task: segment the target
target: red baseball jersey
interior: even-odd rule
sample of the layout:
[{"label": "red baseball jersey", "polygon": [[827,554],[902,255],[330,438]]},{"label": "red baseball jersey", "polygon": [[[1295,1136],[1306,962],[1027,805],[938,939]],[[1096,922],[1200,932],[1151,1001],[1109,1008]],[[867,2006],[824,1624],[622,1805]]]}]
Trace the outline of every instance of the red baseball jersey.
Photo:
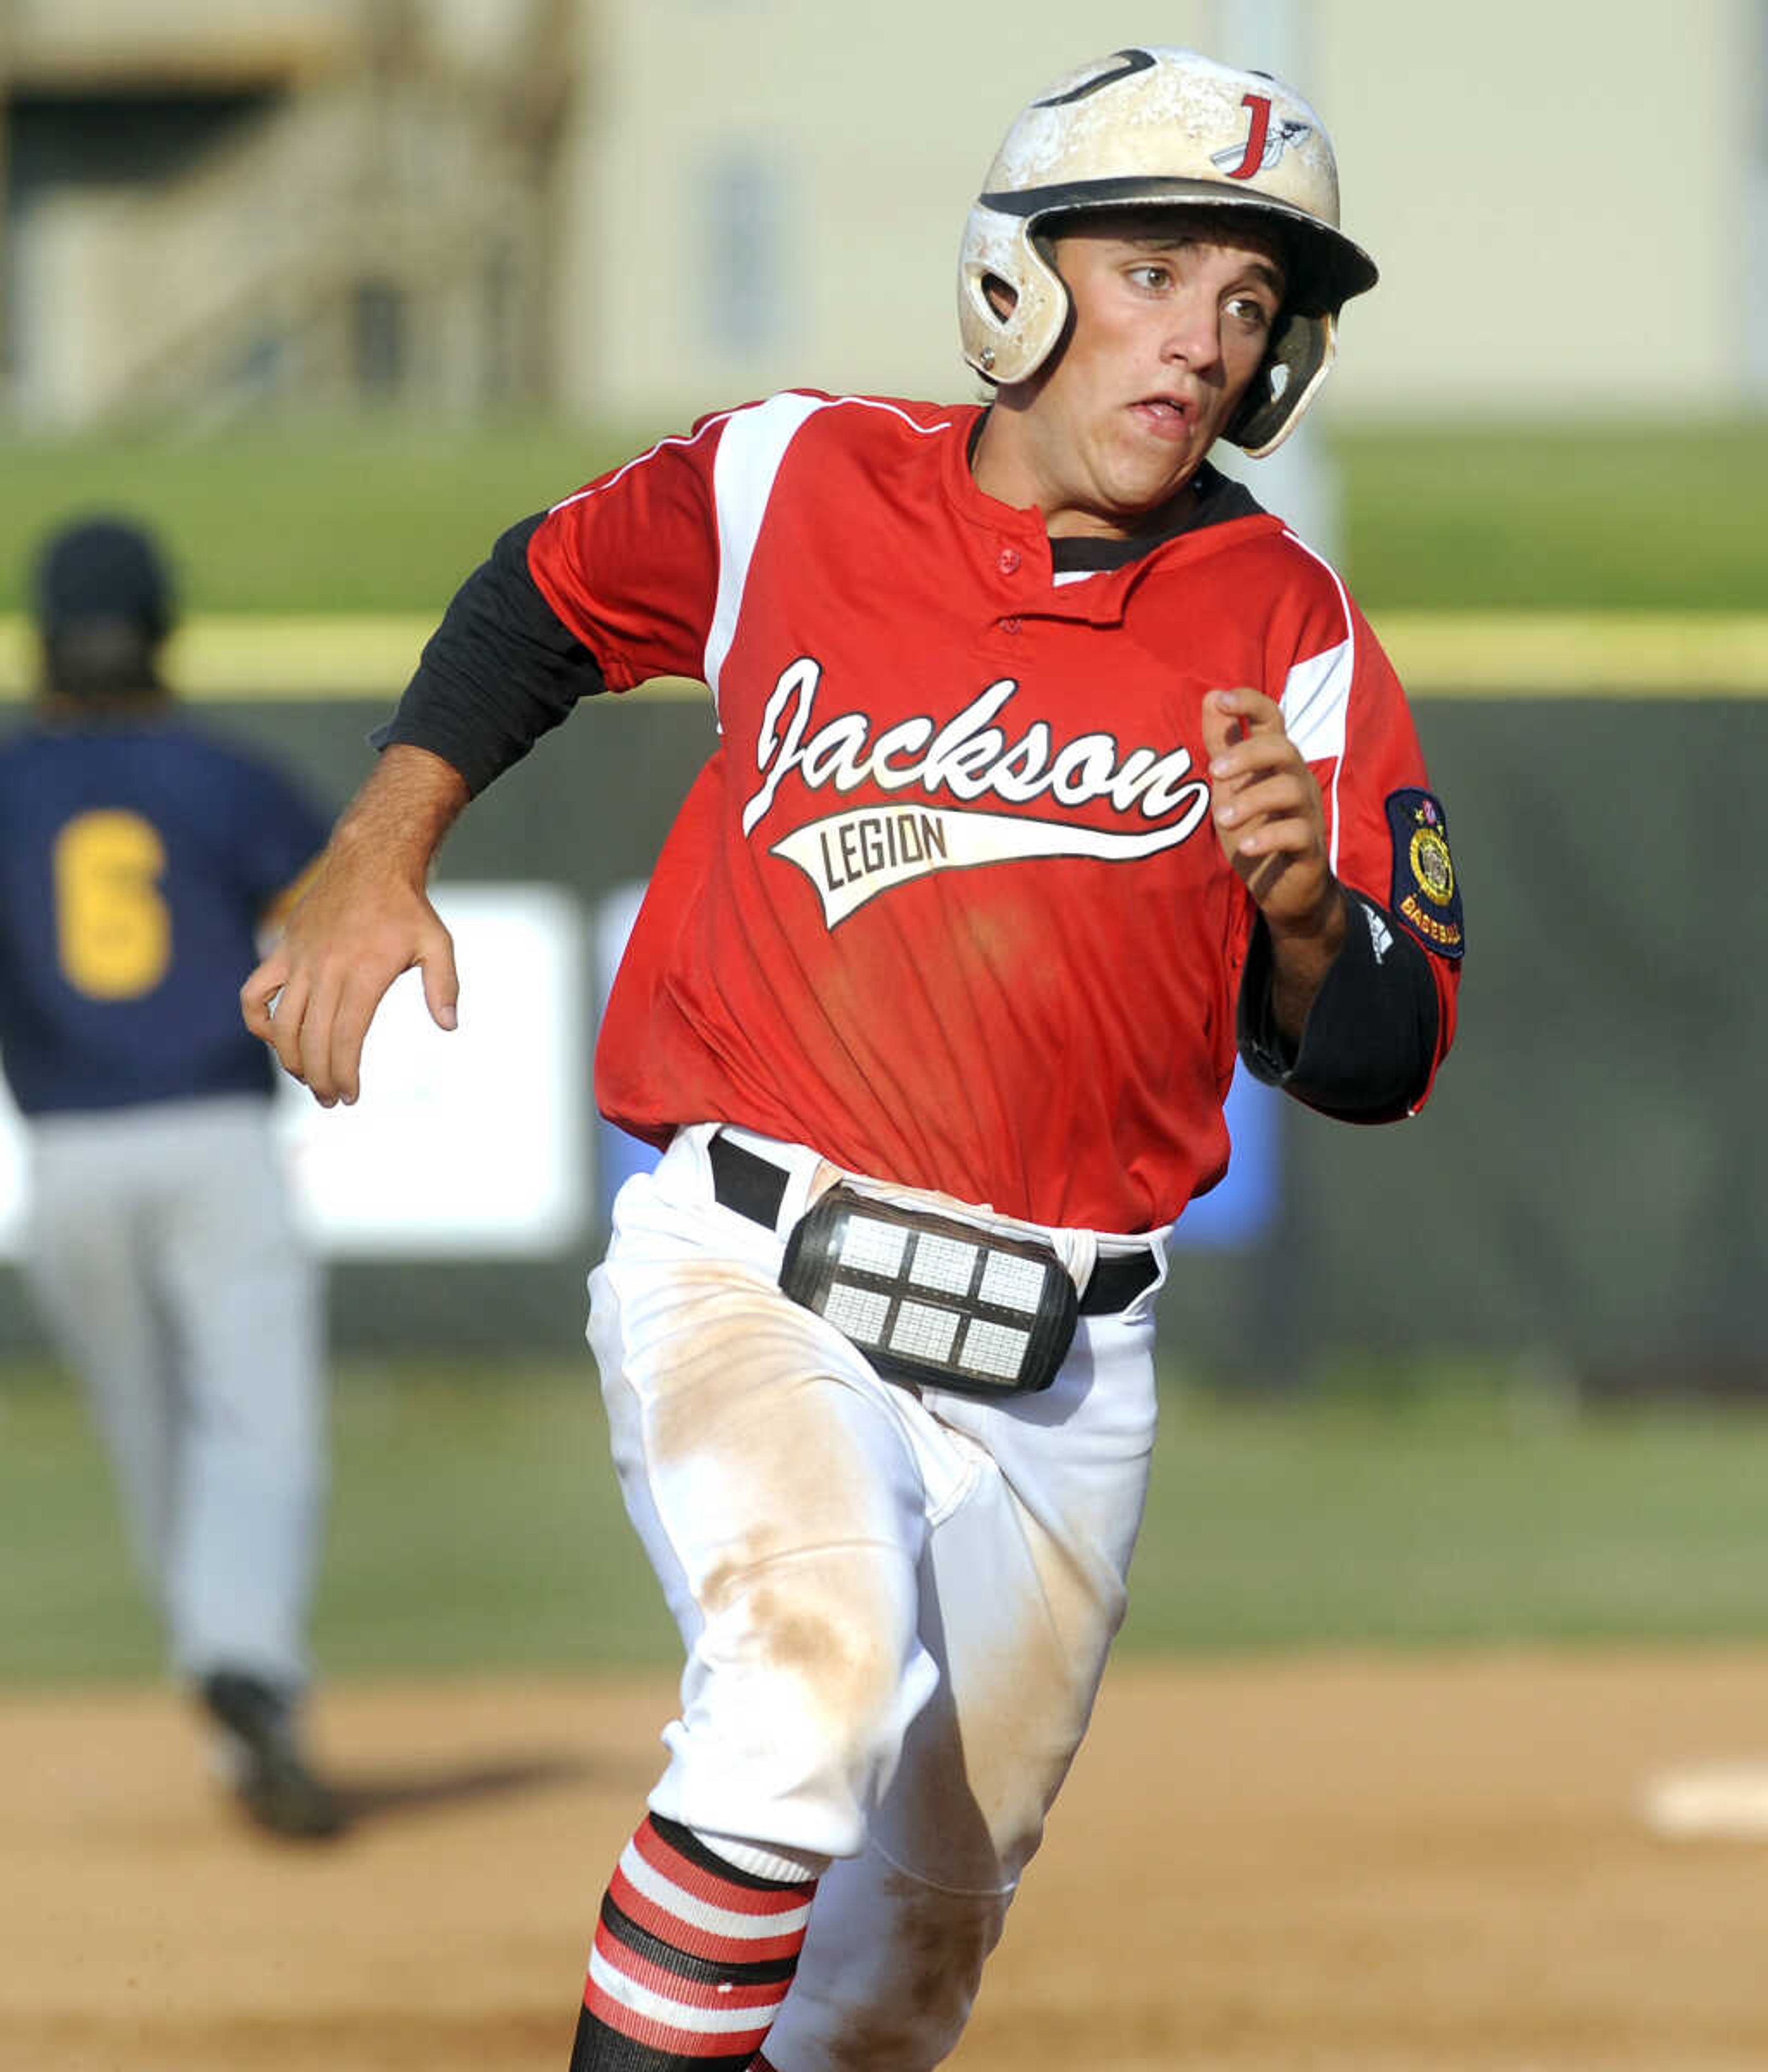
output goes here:
[{"label": "red baseball jersey", "polygon": [[[557,505],[529,542],[533,578],[618,691],[663,674],[704,680],[714,698],[722,738],[668,835],[615,985],[597,1049],[597,1102],[609,1119],[656,1142],[685,1122],[725,1120],[816,1148],[841,1166],[1039,1222],[1131,1232],[1166,1224],[1225,1171],[1229,1148],[1221,1109],[1236,1063],[1236,999],[1254,912],[1213,831],[1200,707],[1210,688],[1253,685],[1275,699],[1322,787],[1334,870],[1385,906],[1395,885],[1389,798],[1428,781],[1400,685],[1336,574],[1272,516],[1259,512],[1178,535],[1118,569],[1058,574],[1039,512],[1009,508],[976,487],[967,456],[979,409],[794,392],[705,420]],[[1439,1059],[1451,1040],[1457,965],[1436,944]]]}]

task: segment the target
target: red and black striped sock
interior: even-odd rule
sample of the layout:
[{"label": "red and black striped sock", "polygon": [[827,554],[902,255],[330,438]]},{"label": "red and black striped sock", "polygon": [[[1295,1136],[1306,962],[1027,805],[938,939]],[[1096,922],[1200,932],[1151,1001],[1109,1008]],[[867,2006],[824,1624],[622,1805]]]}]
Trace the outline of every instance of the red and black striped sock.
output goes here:
[{"label": "red and black striped sock", "polygon": [[685,1827],[649,1815],[628,1844],[603,1901],[569,2072],[749,2072],[788,1991],[803,1945],[816,1880],[785,1883],[750,1875],[722,1860]]}]

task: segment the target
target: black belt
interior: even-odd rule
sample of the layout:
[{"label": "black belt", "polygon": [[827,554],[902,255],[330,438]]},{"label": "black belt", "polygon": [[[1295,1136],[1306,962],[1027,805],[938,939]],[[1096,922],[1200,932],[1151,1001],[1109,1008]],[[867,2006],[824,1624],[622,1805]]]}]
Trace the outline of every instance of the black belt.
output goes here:
[{"label": "black belt", "polygon": [[[775,1231],[789,1177],[784,1168],[739,1145],[721,1132],[710,1139],[709,1154],[716,1199],[721,1205]],[[1157,1280],[1159,1264],[1153,1246],[1121,1257],[1099,1259],[1078,1303],[1080,1314],[1092,1315],[1116,1314],[1125,1309]]]}]

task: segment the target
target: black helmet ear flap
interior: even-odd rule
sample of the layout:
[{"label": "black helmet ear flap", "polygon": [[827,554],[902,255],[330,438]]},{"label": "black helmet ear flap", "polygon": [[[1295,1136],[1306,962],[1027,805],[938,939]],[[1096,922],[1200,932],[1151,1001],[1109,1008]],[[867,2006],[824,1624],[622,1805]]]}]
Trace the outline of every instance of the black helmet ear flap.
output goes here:
[{"label": "black helmet ear flap", "polygon": [[1264,363],[1224,435],[1255,458],[1269,454],[1287,437],[1331,367],[1335,356],[1335,323],[1332,316],[1305,316],[1292,312],[1283,319]]}]

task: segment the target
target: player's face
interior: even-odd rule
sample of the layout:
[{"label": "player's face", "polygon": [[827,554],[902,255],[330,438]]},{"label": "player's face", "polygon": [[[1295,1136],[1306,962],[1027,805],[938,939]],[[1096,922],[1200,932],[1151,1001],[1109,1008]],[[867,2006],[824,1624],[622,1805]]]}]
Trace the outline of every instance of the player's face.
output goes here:
[{"label": "player's face", "polygon": [[1281,304],[1284,282],[1277,249],[1255,229],[1231,228],[1203,215],[1113,218],[1059,238],[1055,262],[1071,293],[1074,320],[1065,345],[1048,371],[1001,400],[1017,421],[1018,445],[1052,533],[1125,534],[1185,485],[1228,424],[1263,361]]}]

